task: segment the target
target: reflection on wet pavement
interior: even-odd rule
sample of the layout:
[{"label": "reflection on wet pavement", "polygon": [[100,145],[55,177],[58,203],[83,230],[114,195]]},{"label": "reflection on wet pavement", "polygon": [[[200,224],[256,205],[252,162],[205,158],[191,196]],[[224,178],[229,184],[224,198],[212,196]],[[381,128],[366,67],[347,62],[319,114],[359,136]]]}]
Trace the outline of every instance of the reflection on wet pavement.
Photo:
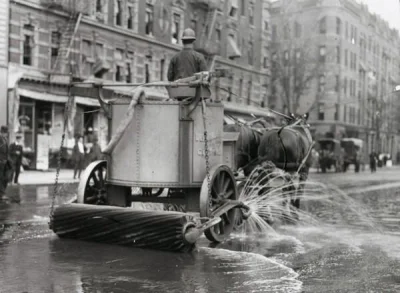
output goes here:
[{"label": "reflection on wet pavement", "polygon": [[[146,250],[69,240],[58,239],[47,227],[50,199],[53,191],[51,186],[25,186],[18,188],[13,186],[9,202],[0,202],[0,223],[7,224],[0,227],[0,292],[86,292],[229,292],[400,292],[400,194],[393,191],[375,192],[353,196],[354,200],[363,204],[376,226],[372,228],[361,224],[358,216],[342,213],[340,218],[337,211],[327,208],[318,210],[319,217],[325,224],[315,225],[284,226],[277,228],[278,235],[232,235],[231,239],[220,245],[211,245],[204,237],[200,239],[197,250],[190,254],[183,254]],[[57,200],[58,204],[72,199],[76,185],[63,185],[63,197]]]}]

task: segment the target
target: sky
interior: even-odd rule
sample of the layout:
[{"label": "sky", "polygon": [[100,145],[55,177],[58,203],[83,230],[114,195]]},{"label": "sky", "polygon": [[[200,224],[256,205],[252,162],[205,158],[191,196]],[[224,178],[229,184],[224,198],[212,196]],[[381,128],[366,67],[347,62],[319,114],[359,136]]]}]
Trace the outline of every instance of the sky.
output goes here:
[{"label": "sky", "polygon": [[357,0],[364,3],[368,5],[370,11],[379,15],[385,20],[388,21],[389,25],[394,28],[395,28],[400,31],[400,0]]}]

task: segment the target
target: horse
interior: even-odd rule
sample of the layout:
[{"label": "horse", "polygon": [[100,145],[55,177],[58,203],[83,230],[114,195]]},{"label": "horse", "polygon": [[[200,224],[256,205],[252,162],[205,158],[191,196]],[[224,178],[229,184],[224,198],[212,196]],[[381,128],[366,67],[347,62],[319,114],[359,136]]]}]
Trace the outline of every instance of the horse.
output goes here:
[{"label": "horse", "polygon": [[[289,190],[287,190],[290,195],[290,206],[294,207],[296,210],[300,209],[300,199],[304,192],[305,182],[308,180],[309,170],[312,165],[313,161],[311,154],[314,143],[307,123],[305,118],[301,117],[282,127],[277,128],[273,128],[265,132],[261,138],[258,150],[258,161],[263,162],[270,161],[278,168],[292,175],[299,174],[299,186],[297,190],[294,188],[294,184],[289,185]],[[295,217],[298,216],[296,212]]]},{"label": "horse", "polygon": [[[242,168],[246,178],[259,166],[269,162],[276,168],[283,170],[289,175],[299,173],[299,187],[297,193],[291,178],[293,176],[284,176],[285,182],[291,182],[287,186],[286,191],[290,194],[289,198],[284,200],[283,203],[290,211],[290,206],[300,209],[300,197],[304,192],[304,185],[308,178],[309,169],[312,164],[312,158],[310,155],[312,149],[313,143],[307,122],[308,114],[298,118],[291,114],[288,124],[282,127],[268,127],[265,122],[258,121],[258,127],[251,128],[248,124],[243,124],[226,125],[223,131],[239,132],[239,138],[236,147],[236,170]],[[268,174],[260,174],[270,172],[274,169],[269,166],[258,175],[265,175],[260,177],[266,178],[260,181],[256,178],[258,185],[266,185],[271,178]],[[265,191],[267,187],[260,189],[259,194]],[[271,222],[268,218],[266,222]]]},{"label": "horse", "polygon": [[242,168],[245,176],[248,176],[252,170],[245,168],[249,164],[257,159],[258,155],[258,147],[260,143],[260,139],[262,135],[262,130],[256,130],[255,128],[263,129],[266,125],[261,120],[254,123],[255,127],[253,129],[250,124],[237,122],[234,124],[230,124],[224,125],[223,132],[235,132],[239,133],[239,137],[236,143],[235,159],[236,163],[235,170],[238,170]]}]

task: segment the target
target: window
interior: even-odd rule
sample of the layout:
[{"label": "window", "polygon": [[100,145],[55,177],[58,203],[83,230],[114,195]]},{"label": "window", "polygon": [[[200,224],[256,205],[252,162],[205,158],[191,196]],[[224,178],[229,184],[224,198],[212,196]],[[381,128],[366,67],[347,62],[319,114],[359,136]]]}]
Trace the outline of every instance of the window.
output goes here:
[{"label": "window", "polygon": [[195,19],[191,19],[190,28],[192,28],[194,31],[195,33],[197,30],[197,20]]},{"label": "window", "polygon": [[346,20],[345,25],[345,39],[348,40],[349,38],[348,23]]},{"label": "window", "polygon": [[321,93],[325,91],[325,77],[324,75],[320,75],[319,78],[319,83],[318,92]]},{"label": "window", "polygon": [[245,16],[245,0],[241,0],[241,15],[244,16]]},{"label": "window", "polygon": [[180,27],[181,17],[179,14],[175,13],[173,14],[172,29],[172,43],[175,44],[179,44]]},{"label": "window", "polygon": [[319,30],[320,34],[326,34],[327,30],[326,25],[326,17],[323,17],[319,22]]},{"label": "window", "polygon": [[345,62],[344,60],[345,66],[348,66],[348,50],[347,49],[344,51],[345,55],[344,53],[345,57],[344,55]]},{"label": "window", "polygon": [[122,25],[122,17],[123,13],[122,8],[122,0],[116,0],[114,1],[115,15],[115,25],[120,26]]},{"label": "window", "polygon": [[339,120],[339,111],[340,109],[339,104],[335,104],[335,105],[334,120],[337,121]]},{"label": "window", "polygon": [[131,64],[132,63],[128,62],[126,64],[126,70],[125,79],[127,83],[132,83],[132,73]]},{"label": "window", "polygon": [[324,109],[324,105],[325,107],[324,103],[320,102],[318,105],[318,120],[324,120],[325,116]]},{"label": "window", "polygon": [[61,38],[61,33],[58,31],[52,31],[51,34],[51,48],[50,52],[51,56],[50,59],[50,63],[51,69],[54,69],[58,55],[59,51],[59,47]]},{"label": "window", "polygon": [[272,37],[271,35],[272,41],[276,41],[277,37],[277,27],[276,25],[272,25]]},{"label": "window", "polygon": [[247,104],[249,105],[251,104],[252,88],[252,83],[251,79],[248,83],[247,98]]},{"label": "window", "polygon": [[343,88],[344,94],[345,96],[347,93],[347,78],[344,78]]},{"label": "window", "polygon": [[161,59],[160,62],[160,80],[162,81],[164,80],[165,64],[165,59]]},{"label": "window", "polygon": [[249,3],[249,23],[252,25],[254,25],[254,5],[253,3]]},{"label": "window", "polygon": [[[103,44],[99,43],[96,43],[95,58],[98,59],[103,60],[104,58],[104,48]],[[94,74],[96,78],[103,78],[103,74],[105,73],[100,70],[99,72],[95,72],[95,74]]]},{"label": "window", "polygon": [[267,31],[268,31],[269,27],[269,22],[268,21],[264,21],[264,30]]},{"label": "window", "polygon": [[335,92],[339,92],[340,84],[340,82],[339,75],[336,75],[335,78]]},{"label": "window", "polygon": [[343,116],[344,119],[344,122],[348,121],[347,120],[347,107],[348,106],[344,105],[344,111],[343,109],[344,114],[344,118]]},{"label": "window", "polygon": [[151,79],[150,76],[150,72],[149,65],[147,62],[145,65],[145,83],[149,83]]},{"label": "window", "polygon": [[35,123],[34,116],[34,105],[30,103],[26,103],[22,101],[25,97],[21,97],[21,102],[18,111],[18,118],[20,126],[18,130],[22,132],[23,136],[23,140],[22,144],[25,151],[33,151],[35,147],[35,132],[34,121]]},{"label": "window", "polygon": [[100,59],[103,59],[104,57],[104,48],[103,44],[99,43],[96,43],[96,57]]},{"label": "window", "polygon": [[253,65],[253,50],[254,50],[253,46],[253,42],[250,41],[248,47],[248,61],[249,65]]},{"label": "window", "polygon": [[289,51],[287,50],[285,51],[284,52],[284,64],[287,65],[288,65],[289,61]]},{"label": "window", "polygon": [[237,7],[232,5],[230,10],[229,15],[231,17],[235,17],[237,12]]},{"label": "window", "polygon": [[103,5],[102,0],[96,0],[96,13],[102,13],[103,11]]},{"label": "window", "polygon": [[268,58],[269,57],[265,56],[263,58],[263,67],[264,69],[268,68]]},{"label": "window", "polygon": [[295,59],[296,63],[300,61],[301,57],[301,53],[300,49],[296,49],[295,52]]},{"label": "window", "polygon": [[319,61],[323,63],[326,61],[326,46],[320,46],[319,49]]},{"label": "window", "polygon": [[242,99],[243,91],[243,81],[242,77],[239,81],[239,96],[238,94],[239,103]]},{"label": "window", "polygon": [[337,35],[341,35],[341,24],[342,26],[341,20],[340,18],[336,17],[336,33]]},{"label": "window", "polygon": [[302,29],[300,24],[296,21],[294,24],[295,37],[298,38],[300,38],[301,37]]},{"label": "window", "polygon": [[93,56],[93,45],[91,41],[89,40],[82,40],[82,58],[83,70],[83,74],[84,76],[88,76],[92,74],[92,66],[94,61]]},{"label": "window", "polygon": [[285,40],[289,39],[290,33],[290,29],[288,25],[285,25],[284,28],[284,38]]},{"label": "window", "polygon": [[134,20],[135,14],[134,7],[130,6],[128,6],[128,10],[127,27],[129,29],[134,29]]},{"label": "window", "polygon": [[221,29],[220,28],[216,28],[215,33],[216,31],[216,41],[219,43],[221,40]]},{"label": "window", "polygon": [[148,4],[145,5],[147,5],[146,7],[145,24],[145,31],[146,35],[148,35],[152,36],[153,34],[153,22],[154,12],[154,8],[152,5]]},{"label": "window", "polygon": [[128,83],[132,83],[133,81],[134,76],[133,72],[134,68],[134,52],[132,51],[128,51],[126,55],[126,59],[125,62],[126,62],[125,67],[125,81]]},{"label": "window", "polygon": [[336,63],[339,64],[340,64],[341,60],[340,48],[338,45],[335,49],[336,57]]},{"label": "window", "polygon": [[33,65],[33,61],[34,53],[33,55],[34,41],[34,35],[35,27],[30,24],[25,24],[23,27],[23,36],[24,34],[23,41],[23,57],[22,64],[31,66]]},{"label": "window", "polygon": [[123,81],[123,59],[124,51],[121,49],[116,49],[114,54],[115,64],[115,75],[114,77],[115,81]]}]

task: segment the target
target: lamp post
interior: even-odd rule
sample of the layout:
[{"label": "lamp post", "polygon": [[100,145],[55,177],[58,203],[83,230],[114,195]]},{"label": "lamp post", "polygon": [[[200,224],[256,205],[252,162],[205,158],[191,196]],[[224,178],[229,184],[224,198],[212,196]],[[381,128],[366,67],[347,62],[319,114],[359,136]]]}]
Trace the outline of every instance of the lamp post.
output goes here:
[{"label": "lamp post", "polygon": [[383,99],[391,96],[391,95],[395,93],[400,92],[400,85],[396,85],[394,89],[386,95],[381,97],[378,101],[377,97],[372,99],[376,106],[376,110],[374,114],[375,116],[375,128],[376,134],[375,145],[379,155],[381,152],[381,141],[380,143],[381,130],[382,124],[383,126],[384,119],[382,116],[384,109],[388,102]]}]

